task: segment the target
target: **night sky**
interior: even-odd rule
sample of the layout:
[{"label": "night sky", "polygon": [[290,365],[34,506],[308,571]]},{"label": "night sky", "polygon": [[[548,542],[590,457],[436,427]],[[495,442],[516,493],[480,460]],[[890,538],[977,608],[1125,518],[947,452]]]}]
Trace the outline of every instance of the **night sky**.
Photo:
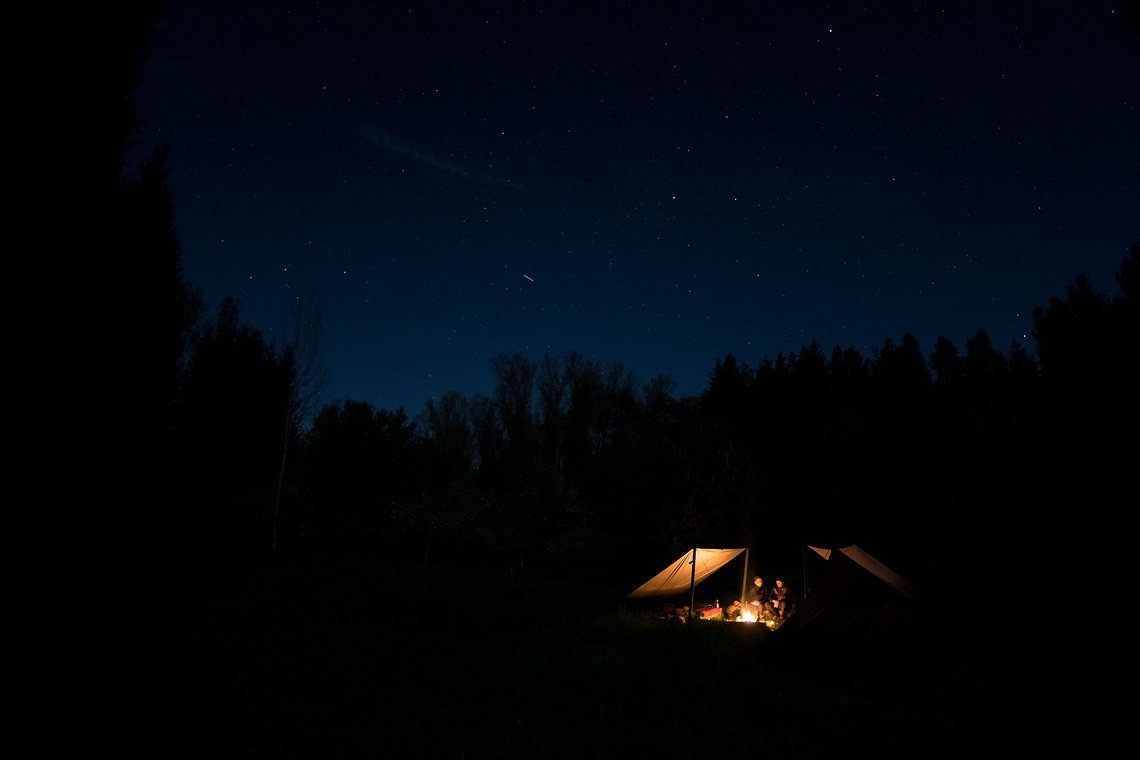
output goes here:
[{"label": "night sky", "polygon": [[700,393],[716,361],[729,353],[753,365],[816,340],[825,349],[852,346],[867,354],[911,331],[927,355],[941,334],[960,346],[983,327],[1003,352],[1016,340],[1032,350],[1032,309],[1085,273],[1101,293],[1116,295],[1115,271],[1140,235],[1140,36],[1125,24],[1120,0],[961,3],[768,1],[679,3],[575,2],[328,3],[177,0],[153,34],[135,103],[143,118],[133,162],[162,143],[170,148],[171,184],[185,276],[214,308],[227,293],[240,299],[242,319],[273,341],[283,341],[292,300],[311,297],[323,304],[326,387],[322,401],[353,399],[415,415],[442,393],[491,394],[493,356],[520,352],[535,360],[575,351],[604,366],[619,361],[641,384],[662,373],[674,378],[679,395]]}]

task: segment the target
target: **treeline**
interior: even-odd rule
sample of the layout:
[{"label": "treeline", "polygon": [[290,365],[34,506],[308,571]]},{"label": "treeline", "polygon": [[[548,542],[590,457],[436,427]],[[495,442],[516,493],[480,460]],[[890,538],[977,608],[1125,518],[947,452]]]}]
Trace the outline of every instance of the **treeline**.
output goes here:
[{"label": "treeline", "polygon": [[534,361],[519,354],[494,357],[492,396],[451,393],[429,402],[417,417],[348,399],[325,405],[303,429],[296,401],[303,393],[295,366],[296,346],[275,347],[242,322],[231,299],[204,325],[191,325],[186,307],[197,299],[179,293],[180,332],[170,430],[174,482],[180,484],[179,525],[170,527],[197,552],[290,544],[389,552],[422,560],[567,563],[634,580],[691,545],[752,547],[768,564],[793,564],[803,543],[857,542],[882,549],[917,573],[953,570],[960,581],[1000,583],[1025,575],[1029,558],[1050,557],[1042,583],[1060,584],[1054,573],[1100,576],[1113,539],[1126,523],[1136,458],[1138,303],[1139,246],[1122,262],[1115,297],[1098,294],[1084,276],[1034,311],[1035,354],[1015,342],[1003,353],[981,329],[960,348],[943,336],[927,354],[910,333],[865,355],[850,346],[826,352],[816,343],[751,364],[730,354],[715,364],[701,396],[678,398],[668,376],[641,384],[620,362],[602,366],[575,353]]}]

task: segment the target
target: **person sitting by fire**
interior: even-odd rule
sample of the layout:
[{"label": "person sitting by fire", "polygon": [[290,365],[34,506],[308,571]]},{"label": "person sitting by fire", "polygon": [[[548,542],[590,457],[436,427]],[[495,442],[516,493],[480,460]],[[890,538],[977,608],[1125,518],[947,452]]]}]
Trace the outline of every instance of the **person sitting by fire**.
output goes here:
[{"label": "person sitting by fire", "polygon": [[766,613],[771,611],[768,590],[764,585],[764,581],[761,576],[757,575],[753,579],[753,584],[748,593],[747,600],[752,613],[757,620],[761,619]]},{"label": "person sitting by fire", "polygon": [[787,615],[787,587],[781,579],[775,579],[775,586],[772,590],[770,601],[775,616],[781,621],[785,619]]}]

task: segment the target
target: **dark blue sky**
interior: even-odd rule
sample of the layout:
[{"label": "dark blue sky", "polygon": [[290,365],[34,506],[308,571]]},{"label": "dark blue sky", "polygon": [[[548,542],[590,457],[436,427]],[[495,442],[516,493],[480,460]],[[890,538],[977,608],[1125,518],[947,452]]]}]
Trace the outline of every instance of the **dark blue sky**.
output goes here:
[{"label": "dark blue sky", "polygon": [[573,350],[601,364],[620,362],[642,382],[670,374],[681,394],[700,393],[716,360],[729,353],[752,364],[811,342],[871,351],[912,331],[927,354],[940,334],[960,346],[981,327],[1004,352],[1015,339],[1032,350],[1031,311],[1084,273],[1102,293],[1116,294],[1115,272],[1140,231],[1140,38],[1123,23],[1119,0],[961,3],[662,2],[316,3],[178,1],[154,34],[135,105],[143,112],[138,154],[166,143],[185,274],[213,307],[227,293],[241,300],[243,320],[280,342],[292,299],[312,293],[324,304],[325,401],[349,398],[416,415],[428,399],[453,390],[469,395],[492,392],[491,360],[497,353],[561,356]]}]

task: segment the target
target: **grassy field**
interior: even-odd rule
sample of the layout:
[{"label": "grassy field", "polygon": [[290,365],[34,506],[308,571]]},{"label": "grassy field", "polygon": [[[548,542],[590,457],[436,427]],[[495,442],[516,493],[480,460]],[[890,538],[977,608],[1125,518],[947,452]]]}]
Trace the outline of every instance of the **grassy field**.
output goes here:
[{"label": "grassy field", "polygon": [[186,597],[131,637],[133,654],[142,665],[129,687],[147,708],[141,724],[150,756],[539,758],[554,757],[708,757],[721,754],[773,758],[900,758],[1017,756],[1086,745],[1090,734],[1088,695],[1073,693],[1104,688],[1104,678],[1074,679],[1057,655],[1041,659],[1033,646],[989,643],[970,629],[893,652],[793,651],[774,646],[761,626],[711,622],[671,623],[622,607],[620,592],[533,575],[522,581],[500,569],[409,565],[374,557],[283,553],[243,562]]}]

